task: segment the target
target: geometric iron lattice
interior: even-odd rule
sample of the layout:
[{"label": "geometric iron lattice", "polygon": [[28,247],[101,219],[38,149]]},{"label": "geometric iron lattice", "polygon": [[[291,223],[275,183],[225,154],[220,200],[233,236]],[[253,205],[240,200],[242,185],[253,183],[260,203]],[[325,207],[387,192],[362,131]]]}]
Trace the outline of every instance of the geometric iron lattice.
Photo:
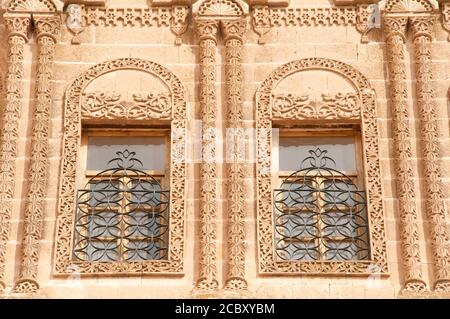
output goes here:
[{"label": "geometric iron lattice", "polygon": [[335,161],[327,155],[328,151],[319,148],[309,151],[310,156],[303,160],[299,170],[292,174],[283,181],[280,188],[274,190],[274,202],[275,248],[277,256],[280,260],[301,261],[339,261],[366,260],[370,259],[367,208],[365,191],[358,190],[352,179],[335,169]]},{"label": "geometric iron lattice", "polygon": [[106,169],[90,179],[84,189],[78,190],[77,199],[73,256],[76,261],[108,262],[158,260],[167,259],[168,252],[169,196],[169,190],[162,190],[161,185],[155,178],[143,171],[142,162],[135,157],[136,153],[126,150],[116,153],[117,157],[109,161]]}]

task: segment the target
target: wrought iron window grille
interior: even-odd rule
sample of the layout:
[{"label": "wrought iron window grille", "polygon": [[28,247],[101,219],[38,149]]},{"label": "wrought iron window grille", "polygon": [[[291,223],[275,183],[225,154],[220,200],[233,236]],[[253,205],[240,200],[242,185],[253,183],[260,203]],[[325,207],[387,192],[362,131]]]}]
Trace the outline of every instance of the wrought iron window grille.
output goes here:
[{"label": "wrought iron window grille", "polygon": [[135,157],[136,153],[125,150],[116,153],[117,157],[110,160],[107,164],[107,169],[90,178],[84,189],[78,189],[77,198],[73,258],[80,261],[105,262],[124,262],[167,259],[168,251],[169,203],[170,198],[168,190],[163,190],[159,181],[144,171],[142,162]]},{"label": "wrought iron window grille", "polygon": [[328,151],[318,148],[309,151],[310,156],[301,161],[300,169],[284,179],[279,188],[274,190],[274,202],[275,248],[277,259],[293,261],[349,261],[366,260],[370,259],[366,194],[364,190],[359,190],[351,178],[336,169],[336,162],[327,155]]}]

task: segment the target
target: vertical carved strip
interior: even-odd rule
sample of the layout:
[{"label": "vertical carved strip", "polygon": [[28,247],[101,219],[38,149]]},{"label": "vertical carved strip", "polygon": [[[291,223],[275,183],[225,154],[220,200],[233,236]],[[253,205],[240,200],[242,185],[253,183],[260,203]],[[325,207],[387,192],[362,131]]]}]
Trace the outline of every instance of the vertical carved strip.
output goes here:
[{"label": "vertical carved strip", "polygon": [[201,165],[201,180],[200,235],[200,277],[197,283],[197,288],[201,290],[213,290],[218,288],[217,273],[217,226],[216,222],[217,216],[217,173],[216,150],[215,144],[216,138],[216,129],[217,101],[215,85],[216,83],[216,71],[215,73],[216,61],[215,57],[216,51],[216,36],[218,28],[218,22],[213,20],[205,20],[197,19],[196,24],[197,32],[199,36],[200,58],[200,94],[199,98],[202,111],[202,153],[203,157]]},{"label": "vertical carved strip", "polygon": [[415,63],[416,83],[416,92],[419,116],[420,120],[422,158],[423,164],[423,170],[426,194],[426,210],[430,228],[435,271],[435,278],[434,287],[436,291],[443,291],[450,292],[450,236],[448,227],[446,224],[446,217],[447,213],[444,202],[444,195],[440,159],[439,129],[437,121],[437,108],[434,101],[435,95],[432,85],[433,77],[431,51],[433,32],[435,17],[431,16],[415,17],[411,18],[410,23],[412,30]]},{"label": "vertical carved strip", "polygon": [[35,103],[33,118],[30,163],[28,175],[29,181],[23,228],[23,237],[21,251],[22,256],[20,270],[13,292],[18,293],[35,293],[40,289],[37,281],[39,254],[39,242],[41,238],[44,215],[45,201],[48,176],[48,143],[50,120],[50,107],[52,102],[51,89],[51,81],[53,77],[53,65],[56,37],[59,32],[60,24],[60,17],[38,17],[34,16],[34,23],[39,51],[36,80]]},{"label": "vertical carved strip", "polygon": [[246,22],[243,18],[239,20],[226,20],[222,21],[222,26],[226,50],[226,59],[225,66],[226,84],[225,89],[226,93],[227,113],[227,165],[228,181],[227,185],[228,213],[228,258],[227,262],[228,266],[228,270],[225,288],[232,290],[240,290],[247,289],[248,285],[245,279],[245,226],[244,221],[246,213],[245,210],[245,192],[244,187],[245,165],[243,162],[245,158],[243,143],[244,143],[243,104],[243,79],[242,60],[243,38],[246,28]]},{"label": "vertical carved strip", "polygon": [[5,16],[6,25],[9,35],[9,41],[8,68],[6,78],[6,91],[5,108],[2,114],[2,129],[0,141],[0,292],[5,288],[4,276],[5,272],[6,246],[8,241],[10,226],[10,220],[12,212],[12,202],[14,195],[16,172],[17,140],[18,140],[18,125],[23,94],[23,86],[22,82],[24,71],[23,61],[24,57],[24,46],[27,41],[27,34],[30,24],[30,17]]},{"label": "vertical carved strip", "polygon": [[394,150],[397,195],[399,206],[401,240],[404,271],[404,291],[418,292],[426,290],[426,284],[423,279],[423,275],[421,261],[419,245],[418,218],[416,203],[417,198],[413,181],[414,173],[411,162],[412,154],[412,144],[409,126],[408,101],[407,103],[408,94],[406,82],[405,43],[405,35],[407,23],[407,18],[399,17],[384,17],[384,23],[387,45],[387,55],[389,74],[392,126]]}]

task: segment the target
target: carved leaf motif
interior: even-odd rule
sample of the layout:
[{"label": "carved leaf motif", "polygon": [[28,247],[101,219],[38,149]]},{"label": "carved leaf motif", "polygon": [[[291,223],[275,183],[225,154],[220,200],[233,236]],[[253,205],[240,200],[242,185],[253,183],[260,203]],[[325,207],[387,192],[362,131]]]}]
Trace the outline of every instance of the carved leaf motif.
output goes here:
[{"label": "carved leaf motif", "polygon": [[354,93],[337,93],[333,95],[329,93],[324,93],[322,96],[322,101],[311,101],[306,93],[297,95],[293,94],[284,94],[274,96],[273,109],[273,117],[276,119],[356,119],[360,118],[360,109],[358,96]]},{"label": "carved leaf motif", "polygon": [[121,100],[121,94],[113,92],[96,92],[83,94],[82,101],[82,117],[92,119],[164,119],[170,118],[171,107],[170,96],[167,94],[158,94],[148,93],[134,94],[132,102]]}]

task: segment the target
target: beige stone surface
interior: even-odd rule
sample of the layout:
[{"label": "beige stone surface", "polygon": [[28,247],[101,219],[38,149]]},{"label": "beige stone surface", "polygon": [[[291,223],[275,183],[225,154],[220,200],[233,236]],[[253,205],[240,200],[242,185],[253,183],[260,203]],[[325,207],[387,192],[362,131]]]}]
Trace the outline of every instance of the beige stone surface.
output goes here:
[{"label": "beige stone surface", "polygon": [[[165,67],[180,79],[186,92],[188,132],[192,137],[203,114],[200,92],[200,57],[199,40],[193,24],[188,26],[180,45],[175,44],[176,37],[169,25],[151,26],[123,26],[119,21],[116,26],[89,25],[79,34],[80,44],[72,44],[73,33],[63,24],[55,47],[50,114],[48,145],[48,183],[45,194],[41,237],[38,243],[38,255],[37,280],[40,289],[33,297],[58,298],[188,298],[196,295],[195,287],[200,272],[201,178],[199,163],[187,163],[183,274],[170,275],[158,274],[144,275],[137,273],[114,276],[74,274],[70,276],[61,276],[54,273],[57,227],[56,222],[59,214],[64,126],[65,95],[70,84],[81,74],[93,66],[113,59],[132,58],[153,61]],[[290,26],[286,25],[272,26],[266,37],[266,44],[258,44],[259,37],[252,26],[252,17],[248,16],[242,51],[243,88],[242,93],[243,126],[253,128],[257,125],[255,95],[262,82],[278,67],[289,62],[305,58],[328,58],[346,63],[366,76],[375,92],[380,155],[387,257],[390,273],[380,277],[348,275],[330,276],[326,274],[290,275],[260,275],[259,270],[257,214],[257,196],[255,163],[249,164],[244,179],[245,195],[243,228],[245,232],[245,279],[248,284],[248,292],[240,292],[239,296],[254,298],[395,298],[409,296],[402,293],[405,271],[403,261],[398,197],[393,143],[389,72],[387,66],[385,34],[380,30],[371,31],[369,43],[361,43],[361,36],[354,24]],[[28,171],[31,153],[31,140],[38,54],[36,36],[31,33],[24,52],[23,94],[18,125],[17,155],[15,161],[15,185],[12,210],[5,252],[4,293],[0,292],[0,297],[14,297],[12,290],[20,272],[25,205],[29,187]],[[430,233],[430,221],[426,211],[419,110],[417,104],[413,46],[408,36],[406,57],[409,118],[412,152],[410,160],[415,178],[413,179],[418,215],[418,247],[426,290],[420,297],[447,297],[445,293],[434,292],[435,272]],[[449,33],[442,27],[441,22],[436,22],[433,33],[431,60],[439,142],[441,147],[439,161],[442,167],[442,182],[446,207],[450,207],[450,137],[449,124],[450,50]],[[217,164],[217,238],[214,242],[216,249],[218,290],[210,295],[223,298],[227,294],[223,289],[227,276],[227,244],[228,208],[226,183],[228,174],[225,165]],[[106,73],[89,84],[87,91],[113,91],[128,94],[139,91],[158,92],[166,88],[161,80],[146,73],[129,70]],[[293,76],[278,88],[284,92],[296,92],[308,90],[313,94],[324,90],[347,91],[353,88],[337,74],[328,75],[316,70]],[[226,126],[226,61],[223,34],[219,33],[215,55],[216,59],[217,126],[222,135]],[[7,92],[8,40],[5,30],[4,19],[0,19],[0,89]],[[125,1],[106,0],[106,8],[134,8],[138,10],[149,10],[148,0]],[[289,8],[332,8],[331,0],[291,0]],[[198,148],[191,144],[187,149],[190,157],[198,156]],[[2,98],[0,105],[4,110],[7,101]],[[347,1],[344,5],[356,5],[357,1]],[[55,13],[65,21],[66,13]],[[447,210],[446,223],[450,226],[450,215]]]}]

